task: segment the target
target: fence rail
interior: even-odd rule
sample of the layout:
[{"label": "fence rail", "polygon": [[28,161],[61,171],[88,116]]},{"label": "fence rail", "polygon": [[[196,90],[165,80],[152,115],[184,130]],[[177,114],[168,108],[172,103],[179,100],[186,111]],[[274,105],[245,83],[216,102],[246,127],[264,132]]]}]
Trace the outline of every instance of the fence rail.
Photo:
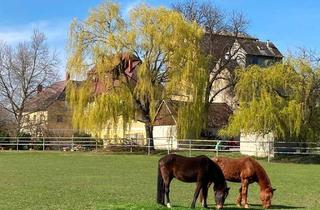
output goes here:
[{"label": "fence rail", "polygon": [[261,142],[247,141],[240,141],[211,140],[187,139],[176,140],[172,138],[153,138],[154,146],[151,146],[151,139],[143,139],[127,138],[119,139],[84,137],[39,137],[35,138],[31,137],[0,137],[0,150],[49,150],[72,151],[98,151],[102,150],[106,151],[129,152],[145,152],[150,155],[151,148],[155,148],[157,150],[165,150],[169,153],[174,150],[183,151],[188,151],[191,157],[193,151],[200,151],[215,152],[217,156],[221,152],[239,152],[243,154],[265,157],[271,158],[278,154],[320,155],[320,142],[273,142],[265,141]]}]

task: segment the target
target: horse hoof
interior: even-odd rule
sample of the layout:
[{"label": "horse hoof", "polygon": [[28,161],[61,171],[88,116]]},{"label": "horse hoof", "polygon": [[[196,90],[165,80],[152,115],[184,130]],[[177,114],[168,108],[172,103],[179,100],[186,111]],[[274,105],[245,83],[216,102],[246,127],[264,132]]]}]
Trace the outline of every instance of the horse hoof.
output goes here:
[{"label": "horse hoof", "polygon": [[167,208],[171,208],[171,207],[170,203],[167,203]]},{"label": "horse hoof", "polygon": [[245,203],[244,208],[249,208],[249,206],[250,205],[246,204]]},{"label": "horse hoof", "polygon": [[239,208],[241,208],[241,204],[238,203],[237,206]]}]

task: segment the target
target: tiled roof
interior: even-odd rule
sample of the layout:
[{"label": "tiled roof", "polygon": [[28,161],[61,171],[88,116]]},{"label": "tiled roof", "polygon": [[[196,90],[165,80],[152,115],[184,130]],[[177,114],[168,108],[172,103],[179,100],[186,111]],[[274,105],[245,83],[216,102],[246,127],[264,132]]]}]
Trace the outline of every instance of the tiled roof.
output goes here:
[{"label": "tiled roof", "polygon": [[66,81],[58,81],[50,86],[45,88],[40,92],[35,95],[27,101],[25,107],[24,112],[31,112],[42,111],[46,110],[48,106],[58,99],[63,100],[65,95],[64,91],[66,87]]},{"label": "tiled roof", "polygon": [[[215,34],[211,35],[209,34],[205,34],[203,45],[204,50],[208,53],[212,54],[215,61],[223,57],[228,51],[229,48],[234,45],[235,41],[237,41],[247,54],[252,55],[261,56],[265,56],[277,58],[282,58],[283,56],[276,46],[271,42],[264,42],[260,41],[256,38],[249,36],[242,35],[238,37],[233,36],[229,34]],[[212,39],[212,45],[210,50],[209,39]]]},{"label": "tiled roof", "polygon": [[244,39],[240,39],[239,42],[242,48],[244,49],[246,53],[250,55],[265,56],[269,57],[282,58],[283,56],[273,43],[269,41],[265,42],[264,42],[257,40]]},{"label": "tiled roof", "polygon": [[[178,112],[178,108],[186,102],[170,100],[168,101],[163,101],[159,109],[155,119],[154,124],[155,126],[168,125],[176,125],[177,114]],[[231,116],[232,112],[231,108],[225,103],[212,103],[209,108],[208,119],[208,127],[211,128],[220,128],[226,125],[227,125],[229,117]]]},{"label": "tiled roof", "polygon": [[[107,80],[101,80],[96,76],[97,72],[94,66],[88,73],[88,79],[92,81],[93,92],[97,94],[99,94],[107,91],[111,88],[116,87],[118,86],[120,82],[118,76],[124,73],[130,83],[135,84],[137,80],[137,68],[141,61],[137,58],[135,56],[131,56],[127,54],[123,54],[125,55],[122,55],[121,59],[118,65],[114,67],[111,71],[106,71],[105,78]],[[111,82],[112,84],[108,83]]]}]

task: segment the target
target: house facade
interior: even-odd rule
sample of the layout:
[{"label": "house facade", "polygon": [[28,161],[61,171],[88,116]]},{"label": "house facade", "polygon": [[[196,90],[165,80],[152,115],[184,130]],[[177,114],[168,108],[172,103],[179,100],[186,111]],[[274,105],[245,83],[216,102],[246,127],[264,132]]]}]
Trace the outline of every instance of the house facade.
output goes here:
[{"label": "house facade", "polygon": [[66,89],[67,81],[59,81],[46,88],[39,86],[38,89],[37,94],[30,98],[26,103],[23,115],[23,131],[29,133],[33,136],[72,136],[74,132],[72,126],[72,112],[66,102]]},{"label": "house facade", "polygon": [[[239,35],[237,38],[229,34],[219,34],[221,35],[216,35],[214,39],[216,42],[213,48],[210,52],[213,53],[213,56],[217,55],[221,59],[216,61],[216,68],[222,67],[220,66],[225,64],[225,69],[222,70],[221,74],[223,79],[215,81],[210,95],[215,95],[216,90],[222,89],[227,86],[228,82],[232,81],[234,76],[230,74],[230,70],[235,70],[238,68],[245,68],[251,65],[257,65],[263,67],[271,65],[277,62],[281,62],[283,57],[281,53],[273,43],[269,41],[263,42],[256,38],[244,35]],[[262,136],[255,134],[240,134],[240,152],[243,154],[264,157],[269,155],[273,155],[273,143],[274,139],[272,134]],[[227,103],[233,110],[237,109],[238,104],[232,89],[225,89],[215,96],[214,102]]]},{"label": "house facade", "polygon": [[[68,137],[73,136],[76,131],[72,125],[72,111],[66,100],[66,87],[67,81],[59,81],[48,87],[44,88],[40,91],[26,103],[26,107],[23,116],[23,132],[29,133],[33,136],[45,136]],[[99,137],[107,137],[113,140],[122,138],[143,139],[146,137],[144,123],[138,120],[135,120],[130,123],[130,128],[124,132],[122,128],[122,122],[120,118],[118,128],[107,128],[107,127],[99,132]]]},{"label": "house facade", "polygon": [[[137,71],[138,67],[141,62],[138,58],[129,54],[122,54],[119,63],[110,71],[105,72],[103,82],[99,77],[96,72],[95,68],[91,69],[88,74],[87,78],[91,83],[92,90],[93,94],[108,93],[112,88],[116,88],[121,83],[120,78],[121,73],[126,77],[126,80],[130,85],[134,86],[137,80]],[[145,143],[146,135],[144,119],[137,106],[135,113],[135,119],[130,122],[128,129],[124,130],[123,127],[123,122],[121,117],[119,117],[118,124],[119,125],[115,126],[106,127],[98,133],[100,137],[106,138],[105,145],[109,143],[116,143],[120,139],[127,138],[139,140],[140,143]]]},{"label": "house facade", "polygon": [[[256,38],[246,35],[241,34],[236,37],[227,33],[223,34],[218,34],[214,36],[214,43],[210,50],[205,48],[206,52],[210,53],[213,58],[214,68],[220,70],[222,65],[222,70],[220,74],[220,79],[215,80],[210,94],[212,96],[216,94],[217,90],[223,89],[225,87],[234,80],[235,75],[231,73],[238,68],[245,68],[251,65],[258,65],[262,67],[270,65],[274,63],[282,61],[283,56],[276,46],[270,41],[263,42]],[[217,94],[214,98],[214,102],[218,102],[227,103],[232,109],[236,109],[237,105],[237,101],[231,88],[227,88]],[[211,75],[212,78],[214,75]]]},{"label": "house facade", "polygon": [[[28,100],[25,107],[23,115],[23,131],[29,133],[33,136],[73,136],[77,130],[73,129],[72,120],[72,111],[66,100],[67,83],[70,82],[80,86],[83,82],[69,80],[69,76],[67,76],[66,80],[57,82],[48,87],[43,88],[39,85],[37,94]],[[100,94],[108,91],[110,87],[119,85],[117,77],[120,73],[120,67],[125,69],[125,73],[129,77],[129,81],[135,82],[136,76],[136,67],[140,64],[138,60],[127,55],[122,57],[118,66],[117,66],[111,71],[106,74],[103,82],[99,80],[99,78],[94,68],[89,71],[87,75],[87,81],[90,80],[91,91],[95,94]],[[123,130],[121,117],[118,126],[114,127],[106,127],[97,133],[85,132],[102,138],[108,138],[108,142],[114,142],[122,138],[145,139],[146,135],[145,130],[145,124],[137,111],[136,115],[136,119],[131,122],[129,128],[125,131]]]}]

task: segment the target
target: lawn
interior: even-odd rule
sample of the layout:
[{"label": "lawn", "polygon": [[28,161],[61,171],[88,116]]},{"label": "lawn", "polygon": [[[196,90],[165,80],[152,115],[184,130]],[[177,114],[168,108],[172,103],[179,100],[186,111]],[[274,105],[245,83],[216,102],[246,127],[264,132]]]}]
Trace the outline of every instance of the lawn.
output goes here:
[{"label": "lawn", "polygon": [[[0,171],[1,175],[0,188],[0,209],[113,209],[117,210],[124,209],[167,209],[155,204],[157,161],[161,157],[157,155],[148,156],[144,155],[114,155],[98,153],[83,153],[37,152],[0,152]],[[276,163],[269,163],[259,160],[268,173],[273,185],[277,189],[273,201],[273,209],[320,209],[320,165],[310,164]],[[194,184],[187,184],[175,180],[171,186],[171,197],[173,209],[180,210],[189,209],[194,190]],[[249,199],[252,209],[261,209],[258,193],[258,186],[254,184],[249,186]],[[238,184],[230,183],[231,188],[229,196],[226,201],[225,209],[239,209],[234,205],[239,186]],[[209,204],[213,209],[213,197],[210,189]],[[196,206],[201,210],[199,201]]]}]

